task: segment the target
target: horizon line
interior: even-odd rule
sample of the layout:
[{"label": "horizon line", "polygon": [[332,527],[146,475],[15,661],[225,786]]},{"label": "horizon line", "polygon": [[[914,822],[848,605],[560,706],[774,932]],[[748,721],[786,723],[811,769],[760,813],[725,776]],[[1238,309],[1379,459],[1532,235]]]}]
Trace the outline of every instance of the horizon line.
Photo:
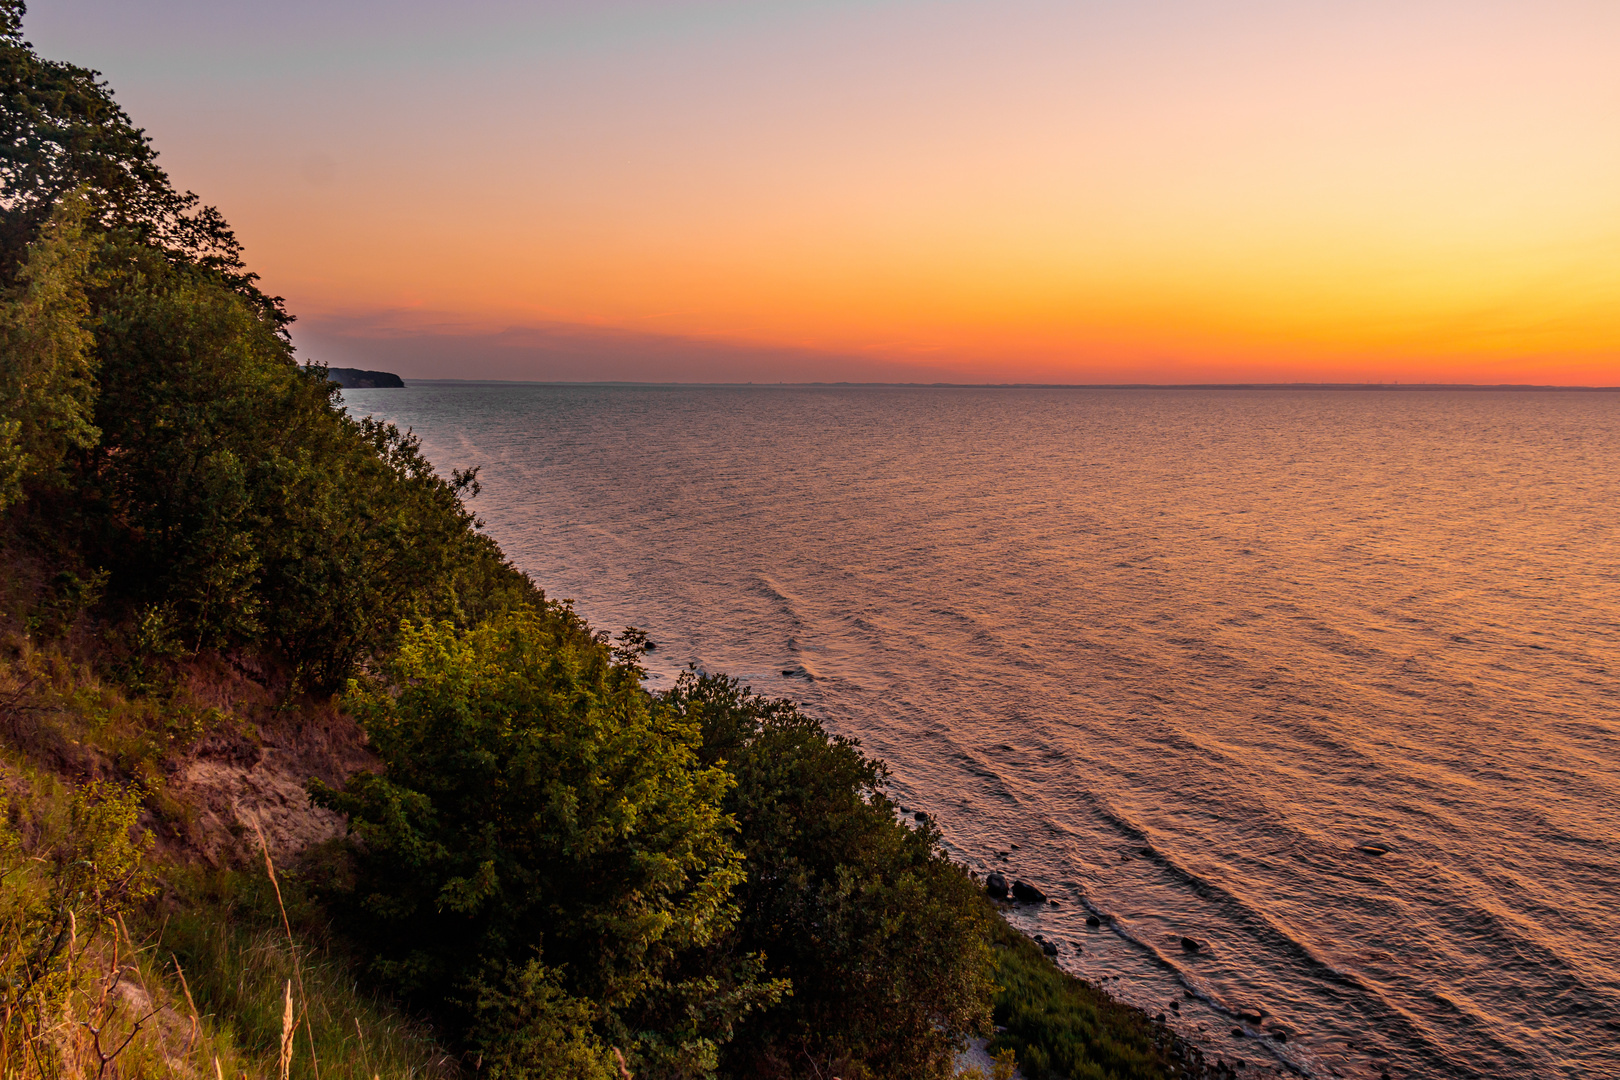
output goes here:
[{"label": "horizon line", "polygon": [[1298,382],[1162,383],[1045,383],[1023,382],[993,383],[810,381],[788,382],[696,382],[632,380],[531,380],[444,378],[412,378],[410,383],[426,384],[639,387],[692,388],[871,388],[1111,390],[1225,390],[1440,391],[1529,392],[1620,392],[1620,385],[1602,386],[1541,384],[1417,383],[1326,383]]}]

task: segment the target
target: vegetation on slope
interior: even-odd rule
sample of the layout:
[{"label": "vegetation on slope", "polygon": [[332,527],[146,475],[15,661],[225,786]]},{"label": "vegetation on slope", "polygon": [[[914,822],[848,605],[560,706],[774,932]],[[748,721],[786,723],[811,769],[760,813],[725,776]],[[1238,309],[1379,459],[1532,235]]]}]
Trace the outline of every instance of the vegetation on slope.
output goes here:
[{"label": "vegetation on slope", "polygon": [[150,146],[94,72],[40,58],[21,37],[21,0],[0,1],[0,825],[0,1068],[7,1076],[185,1076],[800,1077],[947,1077],[967,1036],[989,1034],[992,999],[1027,1067],[1118,1077],[1173,1074],[1161,1044],[1064,990],[1034,1010],[1020,988],[1039,981],[992,913],[929,825],[903,826],[883,792],[884,768],[792,706],[695,672],[662,696],[644,689],[640,634],[609,641],[511,567],[463,503],[479,491],[475,473],[436,474],[408,433],[345,413],[322,369],[297,363],[280,300],[262,294],[222,216],[169,184]]}]

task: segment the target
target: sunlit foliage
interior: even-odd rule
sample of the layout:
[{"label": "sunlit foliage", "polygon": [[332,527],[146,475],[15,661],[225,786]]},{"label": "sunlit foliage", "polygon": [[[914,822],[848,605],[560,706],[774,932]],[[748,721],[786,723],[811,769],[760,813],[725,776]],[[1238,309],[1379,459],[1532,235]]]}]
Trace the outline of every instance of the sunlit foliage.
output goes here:
[{"label": "sunlit foliage", "polygon": [[[730,781],[724,769],[698,762],[698,727],[644,693],[637,669],[615,661],[603,643],[574,634],[561,612],[512,614],[463,632],[445,624],[408,627],[384,672],[386,681],[350,693],[347,706],[361,717],[388,772],[352,777],[343,793],[314,784],[315,801],[348,814],[355,837],[355,886],[347,893],[348,924],[375,955],[374,969],[402,990],[439,1006],[459,1004],[470,1013],[470,1040],[517,1075],[591,1074],[609,1044],[633,1056],[639,1076],[700,1076],[713,1067],[718,1029],[771,989],[727,987],[703,976],[683,977],[680,964],[692,951],[709,948],[737,917],[731,894],[744,875],[719,804]],[[514,1029],[513,1018],[527,1015],[534,1030]]]}]

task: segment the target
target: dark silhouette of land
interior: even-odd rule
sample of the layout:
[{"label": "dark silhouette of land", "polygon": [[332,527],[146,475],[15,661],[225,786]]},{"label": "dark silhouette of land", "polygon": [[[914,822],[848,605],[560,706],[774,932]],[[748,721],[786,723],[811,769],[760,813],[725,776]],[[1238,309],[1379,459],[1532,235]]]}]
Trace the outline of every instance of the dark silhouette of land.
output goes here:
[{"label": "dark silhouette of land", "polygon": [[398,375],[389,372],[373,371],[351,368],[331,367],[327,369],[327,378],[345,389],[378,388],[404,388],[405,384]]}]

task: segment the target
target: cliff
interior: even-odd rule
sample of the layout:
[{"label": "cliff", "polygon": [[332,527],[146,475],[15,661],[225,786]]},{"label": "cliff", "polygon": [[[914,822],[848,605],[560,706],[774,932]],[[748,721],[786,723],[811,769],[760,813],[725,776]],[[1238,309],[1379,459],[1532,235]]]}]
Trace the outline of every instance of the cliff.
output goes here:
[{"label": "cliff", "polygon": [[393,373],[349,368],[331,367],[327,369],[327,378],[345,389],[396,388],[404,388],[405,384],[399,376]]}]

